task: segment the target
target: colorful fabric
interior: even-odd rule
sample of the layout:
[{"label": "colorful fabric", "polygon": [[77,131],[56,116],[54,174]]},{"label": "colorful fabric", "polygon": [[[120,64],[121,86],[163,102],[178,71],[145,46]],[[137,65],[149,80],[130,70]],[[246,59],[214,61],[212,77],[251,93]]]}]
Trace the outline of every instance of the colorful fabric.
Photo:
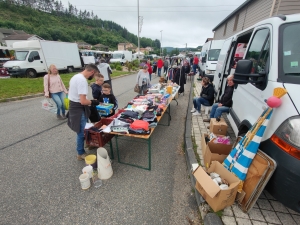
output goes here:
[{"label": "colorful fabric", "polygon": [[[267,108],[262,114],[260,118],[253,126],[248,132],[253,132],[254,134],[253,138],[245,136],[242,138],[236,146],[230,153],[223,163],[224,167],[236,175],[240,180],[244,181],[247,175],[248,169],[251,164],[253,159],[257,152],[262,138],[264,133],[272,114],[273,108],[269,113],[264,120],[262,119],[270,108]],[[257,132],[254,128],[258,128]],[[249,141],[249,144],[245,146]],[[261,126],[260,124],[261,121]]]}]

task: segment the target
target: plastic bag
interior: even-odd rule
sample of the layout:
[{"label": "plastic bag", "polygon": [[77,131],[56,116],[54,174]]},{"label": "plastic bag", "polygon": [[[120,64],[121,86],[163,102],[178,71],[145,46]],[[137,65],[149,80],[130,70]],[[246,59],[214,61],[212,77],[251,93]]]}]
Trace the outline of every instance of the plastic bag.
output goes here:
[{"label": "plastic bag", "polygon": [[42,103],[42,108],[53,113],[56,113],[57,111],[57,107],[53,100],[50,98],[46,98],[41,101]]},{"label": "plastic bag", "polygon": [[67,93],[65,99],[64,97],[64,101],[65,109],[68,110],[69,108],[69,101]]}]

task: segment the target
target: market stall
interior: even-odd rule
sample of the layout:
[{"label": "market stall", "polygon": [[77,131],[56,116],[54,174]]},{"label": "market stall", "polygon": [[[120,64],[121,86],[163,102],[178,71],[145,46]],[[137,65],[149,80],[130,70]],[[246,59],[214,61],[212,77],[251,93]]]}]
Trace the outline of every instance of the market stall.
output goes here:
[{"label": "market stall", "polygon": [[[137,96],[124,108],[120,110],[114,116],[103,119],[94,125],[93,132],[97,132],[98,144],[87,140],[87,143],[92,144],[92,146],[101,147],[110,142],[111,157],[113,160],[113,152],[111,140],[115,136],[118,162],[124,164],[129,165],[148,170],[151,170],[151,136],[158,124],[159,125],[169,126],[171,119],[170,110],[171,112],[170,103],[178,97],[179,85],[171,83],[167,85],[160,84],[154,85],[150,88],[148,94],[141,96]],[[120,157],[120,150],[119,148],[120,140],[135,142],[141,142],[146,144],[148,149],[148,168],[140,165],[122,161]],[[161,120],[165,113],[168,117],[167,124],[162,124]],[[87,138],[89,131],[85,133]]]}]

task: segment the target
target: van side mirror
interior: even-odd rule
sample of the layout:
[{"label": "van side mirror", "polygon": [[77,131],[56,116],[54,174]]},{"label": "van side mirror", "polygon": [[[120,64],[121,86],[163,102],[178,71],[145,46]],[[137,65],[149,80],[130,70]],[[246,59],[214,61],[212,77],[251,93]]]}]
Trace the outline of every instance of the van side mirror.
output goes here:
[{"label": "van side mirror", "polygon": [[202,57],[202,63],[205,63],[206,61],[206,57]]},{"label": "van side mirror", "polygon": [[123,55],[122,58],[123,59],[126,57]]},{"label": "van side mirror", "polygon": [[33,57],[29,57],[31,58],[28,58],[28,62],[33,62],[34,61]]},{"label": "van side mirror", "polygon": [[235,84],[247,84],[249,81],[249,74],[250,74],[252,69],[253,63],[251,60],[239,60],[237,63],[234,75],[234,79],[233,80]]},{"label": "van side mirror", "polygon": [[263,85],[266,76],[268,72],[268,68],[267,71],[261,70],[258,74],[254,73],[252,73],[253,63],[251,60],[247,60],[243,59],[245,60],[240,60],[237,62],[236,69],[234,75],[234,83],[239,84],[244,84],[251,83],[261,85]]}]

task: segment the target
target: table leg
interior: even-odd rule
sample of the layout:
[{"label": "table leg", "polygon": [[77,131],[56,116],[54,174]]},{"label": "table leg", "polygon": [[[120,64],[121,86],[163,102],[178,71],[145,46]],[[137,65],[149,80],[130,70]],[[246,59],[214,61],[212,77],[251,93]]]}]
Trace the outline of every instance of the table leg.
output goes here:
[{"label": "table leg", "polygon": [[110,144],[111,158],[112,159],[114,159],[114,155],[113,150],[112,141],[110,140],[109,144]]},{"label": "table leg", "polygon": [[116,145],[117,153],[118,161],[120,164],[120,156],[118,146],[118,135],[115,135],[116,141]]}]

